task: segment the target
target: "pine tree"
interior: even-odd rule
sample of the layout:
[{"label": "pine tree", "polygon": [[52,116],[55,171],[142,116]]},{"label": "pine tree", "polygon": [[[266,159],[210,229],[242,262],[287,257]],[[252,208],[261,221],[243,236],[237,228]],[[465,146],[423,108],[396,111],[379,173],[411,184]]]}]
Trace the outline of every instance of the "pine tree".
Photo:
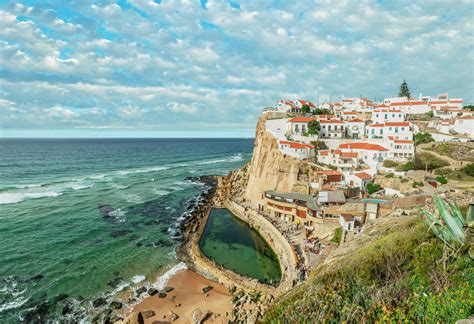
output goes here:
[{"label": "pine tree", "polygon": [[410,90],[409,89],[407,84],[405,80],[403,80],[403,82],[400,86],[399,97],[406,97],[411,98]]}]

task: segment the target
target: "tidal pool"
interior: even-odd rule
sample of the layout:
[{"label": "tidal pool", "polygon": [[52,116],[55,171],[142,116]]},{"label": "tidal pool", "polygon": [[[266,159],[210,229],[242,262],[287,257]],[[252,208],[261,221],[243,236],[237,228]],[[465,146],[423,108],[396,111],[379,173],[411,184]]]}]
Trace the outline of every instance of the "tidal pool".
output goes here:
[{"label": "tidal pool", "polygon": [[218,264],[239,274],[247,277],[254,278],[261,282],[266,283],[275,284],[279,282],[281,278],[281,271],[277,255],[257,231],[250,228],[247,224],[236,217],[227,209],[213,209],[209,216],[204,230],[200,240],[200,248],[204,255]]}]

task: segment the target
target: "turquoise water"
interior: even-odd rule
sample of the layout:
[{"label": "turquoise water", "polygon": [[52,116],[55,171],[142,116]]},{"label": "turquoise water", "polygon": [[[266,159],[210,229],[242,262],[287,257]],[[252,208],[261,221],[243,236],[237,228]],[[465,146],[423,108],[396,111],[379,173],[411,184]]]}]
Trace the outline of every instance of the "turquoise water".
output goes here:
[{"label": "turquoise water", "polygon": [[[204,184],[194,181],[186,181],[186,177],[213,174],[224,174],[243,165],[250,157],[253,140],[237,139],[110,139],[106,140],[0,140],[0,323],[54,319],[91,319],[91,300],[101,296],[110,301],[123,288],[144,279],[155,282],[156,276],[176,265],[174,250],[180,239],[180,225],[196,202],[196,197],[206,189]],[[65,305],[73,305],[66,315],[61,314]]]},{"label": "turquoise water", "polygon": [[277,256],[271,248],[259,234],[245,223],[234,216],[226,209],[213,209],[210,214],[207,223],[200,240],[200,247],[202,251],[207,257],[226,268],[244,276],[257,279],[261,282],[270,283],[276,283],[280,281],[281,277],[281,271]]}]

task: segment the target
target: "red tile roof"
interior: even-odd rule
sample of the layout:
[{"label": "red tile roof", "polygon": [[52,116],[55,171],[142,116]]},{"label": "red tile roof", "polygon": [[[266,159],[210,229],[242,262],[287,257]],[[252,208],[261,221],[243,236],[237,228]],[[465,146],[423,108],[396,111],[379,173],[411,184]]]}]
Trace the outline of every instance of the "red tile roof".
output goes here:
[{"label": "red tile roof", "polygon": [[357,152],[342,152],[340,156],[342,158],[357,158],[358,154]]},{"label": "red tile roof", "polygon": [[372,176],[369,174],[365,172],[361,172],[359,173],[353,174],[362,180],[367,180],[372,179]]},{"label": "red tile roof", "polygon": [[309,117],[295,117],[291,119],[290,118],[289,122],[300,122],[307,123],[316,119]]},{"label": "red tile roof", "polygon": [[348,115],[355,115],[353,114],[357,115],[357,112],[355,111],[345,111],[347,112],[343,112],[343,114]]},{"label": "red tile roof", "polygon": [[317,174],[330,175],[334,175],[332,176],[338,175],[342,175],[342,173],[338,171],[334,170],[324,170],[322,171],[318,171]]},{"label": "red tile roof", "polygon": [[388,151],[388,149],[377,144],[371,144],[364,142],[356,142],[354,143],[349,143],[341,144],[340,143],[339,148],[344,149],[366,150],[379,151]]},{"label": "red tile roof", "polygon": [[339,120],[333,119],[331,120],[321,120],[320,123],[329,124],[343,124],[345,123]]},{"label": "red tile roof", "polygon": [[324,156],[328,156],[329,152],[329,150],[320,150],[319,152],[318,150],[318,155]]},{"label": "red tile roof", "polygon": [[310,144],[306,144],[297,142],[287,141],[280,140],[280,144],[289,145],[291,149],[292,148],[298,149],[303,148],[314,149],[314,146]]},{"label": "red tile roof", "polygon": [[410,126],[410,123],[408,122],[387,122],[386,121],[385,126]]},{"label": "red tile roof", "polygon": [[364,121],[358,118],[354,118],[356,119],[353,119],[347,122],[350,123],[354,123],[358,122],[358,123],[362,122],[363,124]]},{"label": "red tile roof", "polygon": [[397,143],[403,144],[401,143],[408,144],[413,144],[413,141],[411,140],[403,140],[395,139],[394,142]]}]

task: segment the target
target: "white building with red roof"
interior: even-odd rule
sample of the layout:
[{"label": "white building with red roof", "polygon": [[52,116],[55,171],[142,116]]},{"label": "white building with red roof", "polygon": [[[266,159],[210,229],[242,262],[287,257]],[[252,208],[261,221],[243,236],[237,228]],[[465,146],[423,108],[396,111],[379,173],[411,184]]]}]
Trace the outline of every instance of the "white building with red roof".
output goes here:
[{"label": "white building with red roof", "polygon": [[384,123],[388,121],[393,122],[402,122],[406,120],[406,114],[400,110],[396,109],[390,109],[382,107],[379,107],[374,110],[372,114],[372,121],[375,125],[376,124]]},{"label": "white building with red roof", "polygon": [[388,122],[371,124],[366,126],[366,137],[370,142],[374,141],[379,142],[384,142],[388,141],[388,136],[392,136],[396,139],[407,140],[413,139],[413,132],[412,128],[411,123],[406,121],[400,122]]},{"label": "white building with red roof", "polygon": [[346,122],[346,136],[347,138],[356,139],[364,139],[366,131],[365,130],[365,122],[358,118],[356,118]]},{"label": "white building with red roof", "polygon": [[307,132],[308,130],[308,123],[317,119],[310,117],[295,117],[293,118],[289,119],[287,123],[287,132],[292,135],[297,134],[297,135],[301,135]]},{"label": "white building with red roof", "polygon": [[314,151],[314,146],[310,144],[306,144],[297,142],[283,140],[279,140],[279,148],[283,153],[288,155],[302,160],[303,159],[308,159],[314,157],[315,152]]},{"label": "white building with red roof", "polygon": [[346,172],[354,169],[359,165],[358,152],[352,152],[339,149],[328,149],[326,150],[319,150],[317,153],[317,161],[322,164],[329,165],[337,167],[340,172]]},{"label": "white building with red roof", "polygon": [[349,121],[357,118],[358,116],[358,115],[357,111],[343,111],[340,116],[341,120],[345,121]]},{"label": "white building with red roof", "polygon": [[351,187],[357,187],[361,189],[361,191],[363,191],[367,185],[368,183],[372,181],[373,177],[372,175],[366,172],[362,171],[363,172],[356,172],[345,176],[345,180],[347,184]]},{"label": "white building with red roof", "polygon": [[449,98],[448,94],[440,94],[436,97],[422,96],[420,93],[418,100],[413,99],[405,97],[387,98],[384,99],[383,104],[390,107],[390,109],[396,109],[401,110],[407,114],[421,114],[426,113],[433,110],[438,110],[444,106],[450,106],[455,107],[461,109],[463,105],[464,100],[460,98]]},{"label": "white building with red roof", "polygon": [[414,157],[415,151],[414,142],[411,140],[397,139],[392,136],[388,136],[388,140],[390,152],[390,158],[394,160],[404,161],[410,159]]},{"label": "white building with red roof", "polygon": [[344,138],[346,126],[344,122],[338,119],[326,119],[324,120],[320,120],[321,129],[319,134],[320,138],[336,139],[340,139]]},{"label": "white building with red roof", "polygon": [[364,142],[354,142],[350,143],[344,143],[339,145],[339,149],[350,152],[358,152],[358,158],[368,165],[372,167],[376,167],[379,162],[383,162],[383,160],[389,158],[390,154],[389,149],[381,145]]}]

